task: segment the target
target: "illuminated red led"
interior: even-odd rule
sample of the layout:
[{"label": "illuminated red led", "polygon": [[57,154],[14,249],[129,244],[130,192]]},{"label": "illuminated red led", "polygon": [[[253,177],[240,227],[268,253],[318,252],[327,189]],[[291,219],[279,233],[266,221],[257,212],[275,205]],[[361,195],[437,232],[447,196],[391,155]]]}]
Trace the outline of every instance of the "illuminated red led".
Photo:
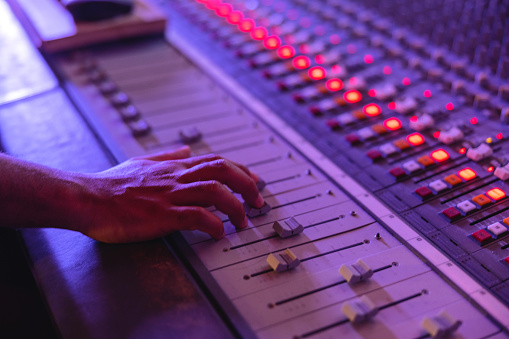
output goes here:
[{"label": "illuminated red led", "polygon": [[243,14],[241,12],[237,11],[232,11],[226,18],[227,22],[231,24],[235,24],[236,25],[241,22],[243,18]]},{"label": "illuminated red led", "polygon": [[386,119],[383,124],[385,128],[391,131],[394,131],[400,129],[402,126],[402,124],[400,120],[396,118],[388,118],[390,119]]},{"label": "illuminated red led", "polygon": [[396,106],[395,102],[391,102],[388,104],[388,108],[392,110],[393,110],[397,107]]},{"label": "illuminated red led", "polygon": [[350,44],[348,45],[347,46],[347,51],[349,54],[353,54],[357,52],[357,49],[355,45],[351,44]]},{"label": "illuminated red led", "polygon": [[362,96],[360,92],[356,90],[351,90],[346,92],[345,92],[343,96],[345,101],[349,103],[355,103],[359,102],[362,98]]},{"label": "illuminated red led", "polygon": [[332,45],[333,44],[339,44],[341,40],[339,36],[336,34],[332,34],[329,39]]},{"label": "illuminated red led", "polygon": [[450,102],[446,104],[446,109],[450,111],[454,109],[454,107],[453,103],[450,103]]},{"label": "illuminated red led", "polygon": [[228,4],[219,4],[215,9],[216,14],[219,16],[223,17],[227,17],[232,11],[233,10],[232,5]]},{"label": "illuminated red led", "polygon": [[270,49],[275,49],[279,47],[281,43],[281,41],[278,37],[272,36],[265,38],[264,42],[263,43],[265,48]]},{"label": "illuminated red led", "polygon": [[331,68],[332,73],[337,74],[339,74],[341,71],[341,67],[338,65],[333,65]]},{"label": "illuminated red led", "polygon": [[209,1],[205,1],[204,3],[207,8],[211,10],[213,10],[217,8],[217,7],[221,5],[221,2],[218,0],[211,0]]},{"label": "illuminated red led", "polygon": [[458,176],[464,180],[467,181],[471,180],[477,177],[477,175],[475,171],[474,171],[470,168],[464,168],[458,172]]},{"label": "illuminated red led", "polygon": [[466,148],[462,147],[464,148],[459,149],[458,153],[459,151],[459,154],[465,154],[466,152]]},{"label": "illuminated red led", "polygon": [[496,138],[500,140],[503,139],[503,134],[502,133],[498,133],[496,136]]},{"label": "illuminated red led", "polygon": [[435,138],[439,138],[440,136],[440,131],[436,131],[433,133],[433,137]]},{"label": "illuminated red led", "polygon": [[264,40],[267,35],[267,29],[263,27],[257,27],[253,29],[250,34],[251,38],[255,40]]},{"label": "illuminated red led", "polygon": [[410,118],[410,122],[414,123],[418,122],[418,117],[417,116],[413,116]]},{"label": "illuminated red led", "polygon": [[487,169],[488,172],[493,172],[494,170],[494,166],[489,166]]},{"label": "illuminated red led", "polygon": [[323,64],[325,61],[325,59],[323,55],[319,54],[315,56],[315,62],[318,64]]},{"label": "illuminated red led", "polygon": [[310,61],[308,57],[306,56],[297,56],[292,60],[293,66],[297,69],[305,69],[309,67],[310,65]]},{"label": "illuminated red led", "polygon": [[409,135],[408,135],[406,139],[408,143],[412,145],[413,146],[417,146],[422,144],[425,142],[425,138],[419,133],[414,133]]},{"label": "illuminated red led", "polygon": [[383,69],[383,73],[387,75],[391,74],[392,72],[392,68],[389,66],[384,66]]},{"label": "illuminated red led", "polygon": [[368,95],[371,97],[375,97],[376,95],[376,91],[374,89],[370,89],[368,92]]},{"label": "illuminated red led", "polygon": [[249,32],[254,29],[255,25],[255,23],[253,19],[244,19],[240,21],[237,26],[240,31],[243,32]]},{"label": "illuminated red led", "polygon": [[299,47],[299,52],[302,54],[307,54],[309,51],[309,46],[306,44],[301,44]]},{"label": "illuminated red led", "polygon": [[442,162],[447,160],[448,158],[449,160],[449,155],[446,151],[442,149],[439,149],[434,151],[430,154],[431,158],[437,162]]},{"label": "illuminated red led", "polygon": [[372,55],[368,54],[367,53],[364,57],[364,62],[367,64],[369,64],[373,63],[374,59]]},{"label": "illuminated red led", "polygon": [[326,77],[326,72],[324,68],[320,66],[316,66],[309,69],[308,72],[309,77],[314,80],[320,80]]},{"label": "illuminated red led", "polygon": [[363,111],[365,115],[372,117],[379,115],[381,112],[381,108],[377,104],[371,103],[372,104],[368,104],[363,107]]},{"label": "illuminated red led", "polygon": [[430,98],[432,94],[430,90],[425,90],[423,94],[425,96],[423,97]]},{"label": "illuminated red led", "polygon": [[411,84],[411,80],[407,77],[403,78],[402,81],[403,85],[407,86]]},{"label": "illuminated red led", "polygon": [[474,117],[470,119],[470,123],[475,125],[476,124],[478,123],[478,119],[475,117]]},{"label": "illuminated red led", "polygon": [[343,87],[343,83],[340,79],[334,78],[327,80],[326,84],[326,88],[330,91],[337,91],[342,89]]},{"label": "illuminated red led", "polygon": [[295,50],[292,46],[284,45],[286,46],[282,46],[278,49],[277,53],[280,58],[287,59],[293,57],[295,54]]},{"label": "illuminated red led", "polygon": [[502,199],[506,197],[506,193],[502,190],[499,188],[493,188],[486,192],[486,195],[495,201],[501,200]]}]

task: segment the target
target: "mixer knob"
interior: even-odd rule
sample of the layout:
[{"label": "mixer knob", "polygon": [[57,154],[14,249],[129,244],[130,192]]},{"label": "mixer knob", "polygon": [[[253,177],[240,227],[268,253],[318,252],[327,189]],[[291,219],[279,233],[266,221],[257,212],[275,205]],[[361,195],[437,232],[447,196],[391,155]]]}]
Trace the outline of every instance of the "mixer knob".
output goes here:
[{"label": "mixer knob", "polygon": [[260,208],[255,208],[249,205],[248,205],[245,201],[243,205],[247,216],[251,218],[257,217],[268,213],[272,209],[270,205],[269,205],[265,202],[263,206]]},{"label": "mixer knob", "polygon": [[186,128],[179,131],[179,135],[181,140],[184,144],[192,144],[198,142],[202,139],[202,134],[197,128],[193,126],[193,127]]},{"label": "mixer knob", "polygon": [[363,295],[360,298],[348,301],[343,304],[341,308],[342,311],[352,323],[358,323],[362,322],[367,321],[374,317],[378,311],[378,309],[376,306],[367,296]]},{"label": "mixer knob", "polygon": [[118,111],[124,121],[130,121],[137,120],[140,116],[140,112],[132,105],[129,105],[118,108]]},{"label": "mixer knob", "polygon": [[292,269],[300,265],[300,261],[294,253],[290,249],[286,249],[286,250],[276,256],[271,252],[267,258],[267,262],[274,271],[280,272]]},{"label": "mixer knob", "polygon": [[119,107],[124,106],[129,104],[129,97],[123,92],[117,92],[117,93],[110,97],[110,101],[114,106]]},{"label": "mixer knob", "polygon": [[426,114],[424,114],[418,117],[412,118],[411,118],[409,123],[409,127],[417,131],[421,131],[430,128],[434,125],[434,120],[431,115]]},{"label": "mixer knob", "polygon": [[509,179],[509,164],[507,164],[507,165],[495,168],[494,175],[501,180],[503,180],[504,181]]},{"label": "mixer knob", "polygon": [[470,148],[467,152],[466,155],[469,159],[476,161],[482,160],[483,159],[493,154],[493,151],[491,147],[485,143],[481,143],[479,146]]},{"label": "mixer knob", "polygon": [[445,311],[443,311],[437,316],[424,318],[422,325],[425,330],[429,333],[432,338],[443,338],[450,337],[459,327],[462,323],[461,321],[454,318]]},{"label": "mixer knob", "polygon": [[276,232],[282,238],[286,238],[302,233],[304,229],[303,225],[298,222],[294,217],[291,217],[281,222],[276,220],[273,224],[273,228]]},{"label": "mixer knob", "polygon": [[360,258],[358,261],[352,264],[344,264],[340,267],[339,272],[343,277],[349,284],[354,284],[367,279],[373,275],[373,270]]},{"label": "mixer knob", "polygon": [[256,186],[258,190],[258,191],[262,191],[266,186],[267,185],[265,181],[262,179],[260,177],[256,183]]},{"label": "mixer knob", "polygon": [[453,127],[447,131],[441,131],[438,140],[443,143],[447,145],[455,142],[461,140],[464,136],[463,132],[457,127]]},{"label": "mixer knob", "polygon": [[130,122],[128,123],[128,127],[129,127],[134,137],[139,137],[144,136],[150,133],[151,129],[151,128],[144,120],[140,119],[139,120]]}]

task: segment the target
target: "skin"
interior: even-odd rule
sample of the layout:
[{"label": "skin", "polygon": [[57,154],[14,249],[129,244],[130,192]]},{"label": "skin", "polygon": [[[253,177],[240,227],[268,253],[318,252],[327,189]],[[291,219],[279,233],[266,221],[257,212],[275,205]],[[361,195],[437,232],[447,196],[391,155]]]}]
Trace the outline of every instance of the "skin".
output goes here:
[{"label": "skin", "polygon": [[224,228],[221,220],[205,208],[212,206],[228,216],[233,225],[239,228],[247,227],[247,220],[242,204],[231,192],[239,193],[247,203],[257,208],[261,207],[264,202],[256,187],[257,176],[245,167],[213,154],[190,158],[190,148],[184,147],[177,150],[131,159],[103,172],[88,174],[63,171],[20,160],[0,153],[0,227],[51,227],[75,230],[101,242],[114,243],[143,241],[160,237],[178,230],[200,230],[217,239],[224,237]]}]

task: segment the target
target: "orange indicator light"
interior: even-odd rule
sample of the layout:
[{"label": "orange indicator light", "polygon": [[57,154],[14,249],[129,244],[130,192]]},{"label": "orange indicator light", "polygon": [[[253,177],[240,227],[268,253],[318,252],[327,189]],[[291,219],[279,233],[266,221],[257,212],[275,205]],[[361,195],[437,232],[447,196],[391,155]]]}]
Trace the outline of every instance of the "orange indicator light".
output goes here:
[{"label": "orange indicator light", "polygon": [[411,84],[411,82],[409,78],[407,77],[403,78],[402,81],[403,85],[407,86]]},{"label": "orange indicator light", "polygon": [[463,180],[468,181],[473,179],[478,175],[473,170],[469,168],[464,168],[466,169],[463,169],[458,172],[458,176],[462,178]]},{"label": "orange indicator light", "polygon": [[442,162],[448,159],[449,159],[449,155],[446,151],[442,149],[439,149],[434,151],[429,155],[437,162]]},{"label": "orange indicator light", "polygon": [[254,20],[250,19],[242,19],[238,24],[238,29],[242,32],[250,32],[255,26]]},{"label": "orange indicator light", "polygon": [[280,58],[287,59],[293,57],[295,54],[295,50],[292,46],[284,45],[286,46],[282,46],[278,49],[277,53]]},{"label": "orange indicator light", "polygon": [[293,62],[293,66],[297,69],[305,69],[309,67],[310,65],[310,61],[308,57],[306,56],[298,56],[294,58],[292,62]]},{"label": "orange indicator light", "polygon": [[494,166],[489,166],[487,169],[488,172],[493,172],[494,170]]},{"label": "orange indicator light", "polygon": [[334,78],[330,79],[326,82],[326,88],[330,91],[337,91],[342,89],[343,87],[343,83],[340,79]]},{"label": "orange indicator light", "polygon": [[364,56],[364,61],[366,64],[370,64],[373,63],[374,59],[372,55],[368,54]]},{"label": "orange indicator light", "polygon": [[363,107],[363,111],[365,115],[372,117],[379,115],[381,112],[381,108],[377,104],[371,103],[372,104],[368,104]]},{"label": "orange indicator light", "polygon": [[487,191],[486,195],[488,196],[495,201],[497,201],[502,199],[506,197],[506,193],[499,188],[494,188]]},{"label": "orange indicator light", "polygon": [[243,18],[243,14],[241,12],[237,11],[232,11],[227,17],[227,22],[231,24],[236,24],[240,23]]},{"label": "orange indicator light", "polygon": [[229,15],[232,11],[232,5],[228,4],[221,4],[216,7],[215,11],[218,16],[225,17]]},{"label": "orange indicator light", "polygon": [[459,149],[458,153],[459,152],[461,154],[465,154],[466,152],[466,148],[462,147],[464,148]]},{"label": "orange indicator light", "polygon": [[310,68],[308,72],[309,77],[314,80],[320,80],[326,77],[326,72],[324,68],[320,66],[316,66],[311,68]]},{"label": "orange indicator light", "polygon": [[349,103],[355,103],[359,102],[362,98],[362,97],[361,93],[356,90],[352,90],[345,92],[343,96],[345,101],[346,101]]},{"label": "orange indicator light", "polygon": [[250,34],[251,38],[255,40],[263,40],[267,36],[267,32],[266,28],[262,27],[257,27],[253,29]]},{"label": "orange indicator light", "polygon": [[387,130],[394,131],[400,129],[402,126],[402,124],[400,120],[396,118],[390,118],[386,120],[383,123]]},{"label": "orange indicator light", "polygon": [[407,136],[407,142],[412,145],[415,146],[417,146],[422,144],[425,142],[425,138],[420,134],[418,133],[414,133]]},{"label": "orange indicator light", "polygon": [[205,1],[204,3],[207,8],[211,10],[213,10],[220,6],[221,2],[218,0],[211,0],[209,1]]},{"label": "orange indicator light", "polygon": [[451,103],[447,103],[446,105],[446,109],[449,110],[449,111],[454,109],[454,105]]},{"label": "orange indicator light", "polygon": [[270,49],[275,49],[279,47],[281,43],[281,42],[279,38],[274,36],[270,36],[265,39],[263,43],[265,48]]}]

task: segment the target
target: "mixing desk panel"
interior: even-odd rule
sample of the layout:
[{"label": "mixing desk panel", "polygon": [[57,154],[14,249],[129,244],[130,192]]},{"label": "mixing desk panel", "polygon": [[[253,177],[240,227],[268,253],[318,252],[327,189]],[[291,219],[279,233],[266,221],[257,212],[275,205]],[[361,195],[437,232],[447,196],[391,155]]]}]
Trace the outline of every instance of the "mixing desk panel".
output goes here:
[{"label": "mixing desk panel", "polygon": [[250,220],[248,229],[236,230],[226,216],[211,208],[224,222],[226,237],[217,241],[198,231],[182,232],[181,238],[170,239],[202,281],[236,336],[275,338],[423,338],[427,337],[506,338],[509,325],[509,129],[509,1],[292,1],[254,0],[236,1],[159,1],[170,18],[169,43],[159,38],[117,43],[48,56],[49,60],[71,98],[118,161],[189,144],[194,155],[215,153],[247,166],[262,177],[259,189],[268,204],[259,210],[245,205]]}]

